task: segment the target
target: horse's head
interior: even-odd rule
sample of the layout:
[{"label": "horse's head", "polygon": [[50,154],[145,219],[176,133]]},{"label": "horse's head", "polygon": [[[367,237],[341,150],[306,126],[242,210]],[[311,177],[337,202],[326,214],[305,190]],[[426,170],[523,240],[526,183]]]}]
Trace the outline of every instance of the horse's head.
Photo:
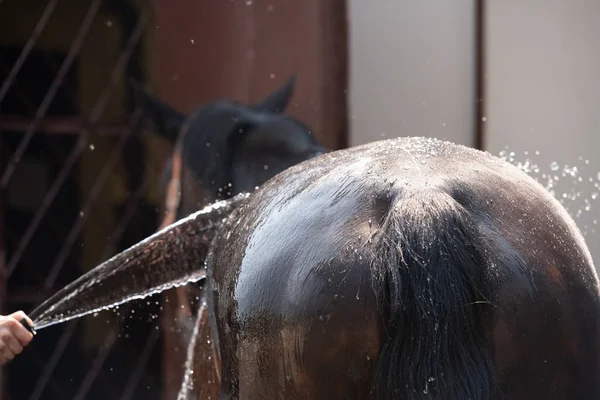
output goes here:
[{"label": "horse's head", "polygon": [[292,117],[283,114],[291,99],[296,78],[292,76],[283,86],[255,106],[248,106],[225,100],[216,101],[200,108],[188,116],[184,116],[148,93],[137,84],[133,84],[136,94],[136,102],[151,123],[151,129],[174,144],[182,133],[181,152],[185,166],[193,175],[207,202],[228,198],[239,193],[253,190],[278,173],[298,163],[328,151],[315,141],[309,128]]}]

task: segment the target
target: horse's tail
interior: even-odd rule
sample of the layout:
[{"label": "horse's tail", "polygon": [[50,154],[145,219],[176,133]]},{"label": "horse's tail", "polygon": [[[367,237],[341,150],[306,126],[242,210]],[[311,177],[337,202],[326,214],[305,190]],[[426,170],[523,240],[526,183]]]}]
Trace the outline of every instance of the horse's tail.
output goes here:
[{"label": "horse's tail", "polygon": [[382,232],[377,239],[373,272],[373,287],[385,322],[382,347],[373,382],[374,399],[471,399],[483,400],[500,398],[499,388],[494,369],[486,345],[483,328],[486,307],[490,307],[487,297],[485,273],[487,264],[482,240],[473,216],[449,195],[440,191],[404,196],[394,203],[382,223]]}]

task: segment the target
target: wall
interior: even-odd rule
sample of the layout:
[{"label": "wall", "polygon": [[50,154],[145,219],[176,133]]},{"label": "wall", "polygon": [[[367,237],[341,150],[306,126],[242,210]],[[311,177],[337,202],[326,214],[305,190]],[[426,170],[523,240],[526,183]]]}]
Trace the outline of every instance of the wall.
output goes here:
[{"label": "wall", "polygon": [[409,0],[400,2],[393,0],[349,0],[350,94],[349,106],[350,122],[350,146],[381,139],[400,136],[432,136],[474,146],[475,80],[474,0],[438,1]]},{"label": "wall", "polygon": [[[72,93],[83,115],[89,116],[108,80],[108,71],[111,71],[119,55],[119,28],[116,22],[100,10],[92,25],[78,54],[76,61],[78,80],[78,93]],[[119,165],[111,175],[103,189],[99,194],[80,236],[83,272],[89,270],[103,260],[107,239],[112,232],[114,224],[114,204],[124,196],[122,178],[123,174]],[[59,2],[36,44],[35,49],[68,51],[90,5],[74,0]],[[11,5],[6,3],[0,15],[0,41],[3,45],[22,46],[27,42],[47,3],[29,0],[18,3],[13,0]],[[72,206],[82,207],[86,200],[99,173],[114,145],[116,139],[91,133],[89,141],[94,150],[86,148],[81,154],[78,165],[72,172],[77,179],[82,194],[81,204]],[[109,327],[105,321],[115,316],[108,312],[102,321],[95,319],[86,319],[82,322],[88,329],[83,342],[89,345],[98,345],[104,342],[104,335]],[[118,91],[112,96],[99,121],[104,122],[117,120],[123,108],[122,94]]]},{"label": "wall", "polygon": [[345,90],[346,84],[346,37],[344,19],[346,13],[344,0],[308,0],[300,1],[272,0],[268,2],[207,0],[203,1],[185,0],[174,6],[171,0],[158,0],[156,4],[155,88],[159,97],[181,112],[188,113],[200,106],[220,98],[231,99],[244,103],[256,103],[282,85],[292,73],[297,75],[297,82],[293,97],[287,112],[310,126],[318,140],[328,147],[337,149],[345,145],[346,123]]},{"label": "wall", "polygon": [[[567,2],[558,0],[530,1],[505,0],[501,1],[487,1],[487,56],[486,148],[495,155],[506,146],[515,153],[515,161],[523,161],[527,158],[539,165],[540,172],[536,175],[544,182],[549,181],[541,174],[550,174],[559,178],[555,186],[557,197],[564,200],[585,235],[593,257],[597,260],[600,253],[596,220],[600,220],[600,206],[596,195],[600,162],[597,155],[600,144],[600,81],[597,76],[600,65],[600,47],[597,39],[600,35],[600,2],[592,0],[575,0]],[[577,166],[579,173],[572,175],[562,173],[565,165]],[[551,162],[557,162],[558,170],[552,171]]]},{"label": "wall", "polygon": [[[218,99],[230,99],[244,103],[255,104],[284,83],[295,72],[297,79],[296,87],[287,112],[309,126],[319,142],[333,150],[346,146],[347,120],[346,98],[347,76],[345,17],[345,0],[272,0],[268,2],[209,0],[204,1],[188,0],[180,1],[160,0],[155,2],[156,27],[153,32],[154,42],[153,57],[154,63],[152,85],[158,97],[182,113],[189,113],[200,106]],[[182,371],[179,367],[184,359],[185,353],[174,347],[178,338],[176,333],[170,330],[176,305],[175,301],[164,302],[162,317],[164,329],[165,390],[163,398],[175,398],[180,385]],[[172,290],[167,296],[175,295]]]},{"label": "wall", "polygon": [[[600,83],[596,72],[600,63],[600,46],[596,43],[600,33],[600,3],[592,0],[563,1],[559,0],[504,1],[485,1],[485,149],[496,155],[506,148],[514,154],[512,162],[536,164],[529,172],[556,194],[571,213],[585,235],[594,260],[600,256],[600,236],[597,231],[600,209],[598,190],[600,161],[595,155],[600,147]],[[474,146],[475,84],[474,1],[462,0],[454,3],[406,1],[402,2],[349,0],[350,52],[350,146],[388,137],[411,135],[432,136]]]}]

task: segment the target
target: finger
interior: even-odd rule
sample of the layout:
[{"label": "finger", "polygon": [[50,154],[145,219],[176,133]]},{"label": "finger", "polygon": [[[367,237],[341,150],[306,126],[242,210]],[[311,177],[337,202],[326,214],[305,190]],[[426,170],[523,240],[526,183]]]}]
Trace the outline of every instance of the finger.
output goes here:
[{"label": "finger", "polygon": [[9,360],[7,359],[0,353],[0,366],[3,366],[8,363]]},{"label": "finger", "polygon": [[6,359],[8,361],[14,359],[14,355],[9,348],[5,345],[3,345],[0,349],[0,355]]},{"label": "finger", "polygon": [[7,325],[12,333],[20,342],[24,346],[28,345],[31,341],[34,335],[26,329],[19,321],[14,319],[7,320]]},{"label": "finger", "polygon": [[11,317],[17,320],[24,319],[28,322],[29,325],[33,327],[34,325],[32,320],[21,310],[20,310],[8,315]]},{"label": "finger", "polygon": [[13,355],[17,355],[21,353],[23,349],[23,346],[17,338],[17,337],[12,334],[6,334],[3,338],[3,340],[6,346],[10,350]]}]

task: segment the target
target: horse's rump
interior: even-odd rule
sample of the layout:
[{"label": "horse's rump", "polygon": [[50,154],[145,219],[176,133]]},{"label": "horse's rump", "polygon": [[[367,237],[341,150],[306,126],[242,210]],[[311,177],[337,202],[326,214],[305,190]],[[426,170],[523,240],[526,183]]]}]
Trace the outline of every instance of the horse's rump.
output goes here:
[{"label": "horse's rump", "polygon": [[219,234],[227,239],[217,244],[209,264],[210,295],[223,360],[224,398],[258,398],[265,393],[273,393],[273,397],[328,398],[363,398],[367,392],[375,399],[405,399],[594,398],[600,387],[595,381],[598,371],[599,304],[598,281],[586,247],[572,221],[542,187],[517,168],[476,150],[432,140],[409,138],[375,143],[322,156],[284,171],[261,187]]}]

